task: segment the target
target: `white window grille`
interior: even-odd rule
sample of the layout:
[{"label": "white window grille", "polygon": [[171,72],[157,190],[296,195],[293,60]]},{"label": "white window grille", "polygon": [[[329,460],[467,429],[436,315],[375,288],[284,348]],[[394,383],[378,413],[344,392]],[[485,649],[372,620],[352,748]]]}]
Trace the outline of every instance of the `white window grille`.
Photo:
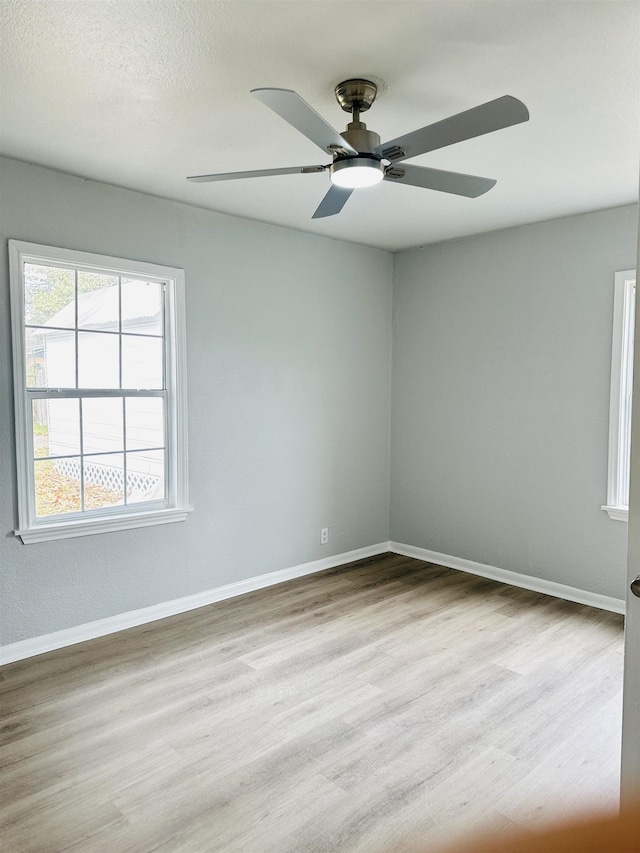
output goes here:
[{"label": "white window grille", "polygon": [[26,543],[184,520],[189,511],[187,485],[184,277],[183,270],[10,240],[10,255],[18,488],[18,535]]},{"label": "white window grille", "polygon": [[616,272],[614,284],[614,307],[611,372],[607,501],[603,507],[612,519],[626,521],[628,517],[632,397],[636,270]]}]

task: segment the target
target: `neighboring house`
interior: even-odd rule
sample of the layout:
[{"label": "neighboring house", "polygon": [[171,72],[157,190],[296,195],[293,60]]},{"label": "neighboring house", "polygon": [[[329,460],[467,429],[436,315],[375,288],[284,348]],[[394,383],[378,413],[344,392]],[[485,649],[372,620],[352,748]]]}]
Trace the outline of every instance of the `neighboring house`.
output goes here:
[{"label": "neighboring house", "polygon": [[[163,326],[161,292],[159,284],[123,279],[121,307],[118,284],[78,294],[78,387],[103,388],[158,388],[162,386],[162,342]],[[85,454],[85,481],[121,490],[123,485],[123,431],[122,398],[105,391],[105,395],[84,402],[91,414],[83,420],[83,439]],[[75,369],[75,299],[45,323],[45,357],[48,387],[75,387],[75,377],[69,374]],[[67,407],[49,404],[49,455],[64,457],[54,463],[61,472],[80,479],[80,461],[78,457],[78,422]],[[154,498],[154,488],[163,481],[163,455],[153,451],[128,454],[127,471],[127,491],[136,493],[137,500]],[[129,423],[127,430],[127,449],[162,447],[164,443],[161,421],[158,417],[158,398],[135,400],[136,412],[135,424]],[[119,347],[122,341],[121,370]]]}]

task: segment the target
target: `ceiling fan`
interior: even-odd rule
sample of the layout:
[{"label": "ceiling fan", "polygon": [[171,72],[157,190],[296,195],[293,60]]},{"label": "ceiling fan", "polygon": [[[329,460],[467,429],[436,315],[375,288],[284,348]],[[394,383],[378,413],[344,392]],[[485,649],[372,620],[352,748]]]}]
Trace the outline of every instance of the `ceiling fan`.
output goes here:
[{"label": "ceiling fan", "polygon": [[332,185],[313,215],[313,219],[331,216],[340,212],[354,189],[371,186],[383,180],[474,198],[490,190],[497,183],[493,179],[405,164],[405,160],[464,140],[476,137],[529,120],[528,110],[522,102],[511,96],[501,97],[381,144],[379,135],[367,129],[366,124],[360,121],[360,115],[371,107],[377,95],[377,84],[365,79],[349,79],[335,86],[335,96],[342,109],[353,115],[344,133],[338,133],[308,104],[293,90],[274,88],[258,88],[250,91],[254,96],[322,149],[333,156],[331,164],[191,176],[187,179],[194,182],[208,182],[299,173],[308,174],[329,171]]}]

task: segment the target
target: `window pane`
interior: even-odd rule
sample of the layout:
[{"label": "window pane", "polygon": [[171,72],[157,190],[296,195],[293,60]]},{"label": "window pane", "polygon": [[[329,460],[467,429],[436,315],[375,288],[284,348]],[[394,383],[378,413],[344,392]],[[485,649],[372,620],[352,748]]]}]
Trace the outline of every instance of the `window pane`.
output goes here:
[{"label": "window pane", "polygon": [[119,331],[119,297],[118,276],[78,271],[78,329],[98,329]]},{"label": "window pane", "polygon": [[123,454],[112,454],[114,455],[83,457],[85,499],[85,510],[122,505],[124,501],[124,475]]},{"label": "window pane", "polygon": [[32,405],[33,421],[34,456],[38,457],[49,456],[68,456],[80,454],[79,401],[74,399],[52,399],[50,400],[34,400]]},{"label": "window pane", "polygon": [[153,397],[149,398],[138,397],[126,399],[126,450],[131,450],[155,447],[164,447],[164,417],[163,413],[164,403],[163,398]]},{"label": "window pane", "polygon": [[162,284],[140,280],[126,279],[122,283],[122,314],[123,332],[137,332],[147,335],[155,335],[162,336],[163,332],[162,307]]},{"label": "window pane", "polygon": [[81,511],[80,482],[80,458],[55,460],[35,460],[34,465],[35,497],[36,513],[38,517],[67,514]]},{"label": "window pane", "polygon": [[75,333],[71,331],[55,331],[41,328],[35,329],[27,328],[25,337],[26,347],[26,364],[27,388],[75,388]]},{"label": "window pane", "polygon": [[122,334],[122,387],[129,389],[163,389],[163,344],[161,338],[137,336]]},{"label": "window pane", "polygon": [[45,346],[45,334],[42,329],[33,329],[27,328],[25,336],[26,362],[26,379],[27,387],[32,388],[38,388],[47,387],[46,353]]},{"label": "window pane", "polygon": [[66,269],[24,263],[25,305],[25,324],[30,325],[48,325],[69,328],[75,328],[75,271]]},{"label": "window pane", "polygon": [[165,498],[164,487],[164,451],[151,451],[144,453],[127,453],[127,503],[131,504],[154,500],[161,500]]},{"label": "window pane", "polygon": [[83,331],[78,333],[79,366],[79,388],[119,388],[119,337],[115,334],[103,334]]},{"label": "window pane", "polygon": [[82,399],[82,414],[83,454],[98,453],[123,450],[123,409],[122,398],[116,397],[100,397]]}]

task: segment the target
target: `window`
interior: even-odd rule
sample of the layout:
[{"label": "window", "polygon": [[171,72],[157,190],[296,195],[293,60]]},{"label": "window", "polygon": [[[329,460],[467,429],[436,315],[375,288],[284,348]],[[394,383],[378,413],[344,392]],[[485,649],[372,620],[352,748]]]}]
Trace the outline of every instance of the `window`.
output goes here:
[{"label": "window", "polygon": [[607,504],[601,508],[607,511],[610,517],[617,520],[628,520],[631,427],[631,406],[632,394],[636,271],[630,270],[615,274],[610,404]]},{"label": "window", "polygon": [[10,257],[17,457],[19,536],[28,543],[184,520],[189,511],[187,492],[184,278],[181,270],[10,240]]}]

